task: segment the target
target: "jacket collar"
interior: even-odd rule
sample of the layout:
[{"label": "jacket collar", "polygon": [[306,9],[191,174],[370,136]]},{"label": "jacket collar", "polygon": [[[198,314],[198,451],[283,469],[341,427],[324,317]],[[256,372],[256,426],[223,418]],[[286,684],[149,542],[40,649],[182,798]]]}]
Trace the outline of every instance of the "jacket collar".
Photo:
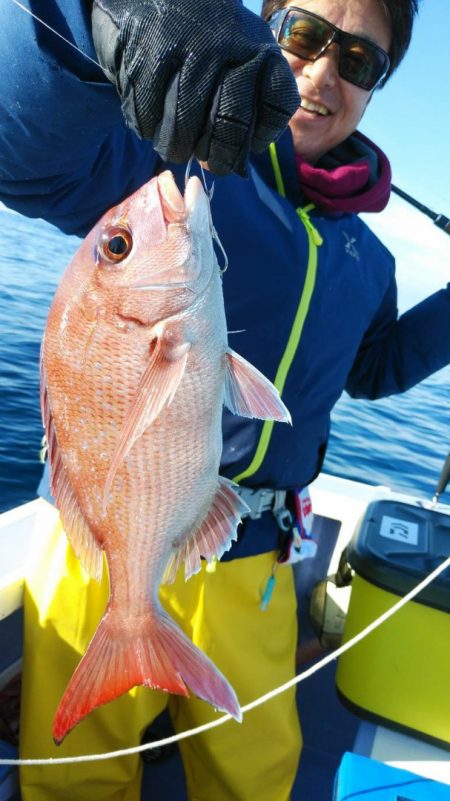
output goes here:
[{"label": "jacket collar", "polygon": [[[289,127],[276,142],[276,148],[283,179],[286,195],[296,208],[312,201],[322,211],[337,214],[381,211],[388,203],[391,186],[391,167],[385,154],[364,135],[356,132],[340,145],[325,155],[316,166],[309,165],[295,154],[291,132]],[[264,153],[252,156],[252,162],[264,181],[276,191],[276,180],[269,154],[266,150]]]}]

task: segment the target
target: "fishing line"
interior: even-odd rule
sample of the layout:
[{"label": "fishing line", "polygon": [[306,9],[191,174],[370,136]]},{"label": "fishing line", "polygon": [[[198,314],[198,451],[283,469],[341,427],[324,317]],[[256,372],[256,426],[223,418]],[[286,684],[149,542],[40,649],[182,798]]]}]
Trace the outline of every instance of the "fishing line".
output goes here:
[{"label": "fishing line", "polygon": [[[450,555],[423,580],[389,609],[346,643],[325,657],[319,662],[287,682],[242,707],[241,712],[245,713],[265,703],[305,680],[352,648],[399,611],[403,607],[414,598],[450,566]],[[217,727],[233,719],[230,714],[226,714],[216,720],[195,728],[153,742],[138,746],[101,754],[79,755],[81,756],[44,759],[0,759],[0,765],[18,766],[23,765],[43,765],[47,766],[82,762],[101,761],[134,754],[172,744]]]},{"label": "fishing line", "polygon": [[[221,276],[228,268],[229,263],[227,254],[216,229],[213,222],[211,213],[210,211],[209,218],[211,235],[221,252],[224,259],[224,264],[221,268],[219,265],[219,269]],[[208,188],[205,170],[201,161],[198,162],[200,168],[204,190],[210,205],[213,197],[215,184],[214,180],[209,188]],[[189,160],[186,168],[185,177],[185,187],[186,187],[189,177],[194,156],[192,155]]]},{"label": "fishing line", "polygon": [[84,52],[76,45],[65,37],[60,33],[35,14],[18,0],[10,0],[12,2],[26,13],[45,27],[51,32],[55,35],[61,39],[67,44],[78,52],[85,58],[90,61],[98,67],[102,69],[101,65],[94,59],[90,56]]},{"label": "fishing line", "polygon": [[186,189],[187,184],[189,180],[194,157],[192,154],[188,161],[186,166],[184,182],[185,188]]},{"label": "fishing line", "polygon": [[212,236],[214,240],[217,244],[224,258],[224,265],[219,268],[221,276],[228,268],[229,263],[227,254],[223,245],[220,239],[217,231],[213,224],[211,229]]},{"label": "fishing line", "polygon": [[[227,254],[212,220],[212,216],[210,212],[210,225],[212,238],[217,244],[224,258],[224,266],[219,268],[221,276],[228,268],[229,263]],[[214,194],[215,183],[214,180],[209,188],[207,184],[205,169],[202,162],[199,162],[204,189],[210,205]]]}]

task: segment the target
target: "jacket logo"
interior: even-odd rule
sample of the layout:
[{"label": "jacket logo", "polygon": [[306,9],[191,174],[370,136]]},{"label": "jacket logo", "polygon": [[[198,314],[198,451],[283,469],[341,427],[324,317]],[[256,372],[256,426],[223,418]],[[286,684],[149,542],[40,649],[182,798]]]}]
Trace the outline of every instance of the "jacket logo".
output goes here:
[{"label": "jacket logo", "polygon": [[349,237],[347,233],[343,230],[343,234],[346,240],[345,249],[346,253],[358,261],[360,260],[360,256],[355,244],[357,240],[353,237]]}]

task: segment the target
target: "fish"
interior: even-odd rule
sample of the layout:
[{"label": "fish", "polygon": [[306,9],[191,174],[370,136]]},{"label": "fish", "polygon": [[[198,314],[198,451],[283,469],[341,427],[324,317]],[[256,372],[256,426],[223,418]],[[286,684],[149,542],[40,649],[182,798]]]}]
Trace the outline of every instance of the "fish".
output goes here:
[{"label": "fish", "polygon": [[162,582],[172,582],[183,565],[186,579],[200,570],[202,557],[209,562],[220,558],[236,538],[236,529],[247,508],[234,483],[219,474],[222,445],[221,421],[223,405],[242,416],[291,422],[289,413],[273,383],[228,346],[221,271],[216,257],[209,195],[196,175],[188,179],[183,194],[167,169],[110,210],[94,226],[64,272],[50,308],[41,350],[41,406],[48,447],[52,492],[68,539],[87,574],[100,581],[105,555],[111,590],[106,610],[59,703],[53,722],[53,739],[58,744],[91,711],[139,685],[185,696],[191,693],[239,721],[243,717],[234,689],[212,661],[192,643],[161,605],[157,592]]}]

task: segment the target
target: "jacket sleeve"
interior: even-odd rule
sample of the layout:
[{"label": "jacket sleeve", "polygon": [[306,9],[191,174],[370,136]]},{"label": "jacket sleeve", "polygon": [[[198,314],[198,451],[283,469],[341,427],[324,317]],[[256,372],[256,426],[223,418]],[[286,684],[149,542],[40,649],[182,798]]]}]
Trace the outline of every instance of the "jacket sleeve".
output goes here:
[{"label": "jacket sleeve", "polygon": [[395,281],[392,281],[380,307],[362,341],[346,384],[346,390],[354,398],[376,399],[405,391],[450,363],[450,285],[425,299],[398,318],[397,313],[397,293]]},{"label": "jacket sleeve", "polygon": [[0,202],[27,216],[44,218],[65,232],[84,235],[106,210],[136,189],[154,173],[158,158],[151,145],[142,142],[125,126],[116,89],[106,80],[101,68],[89,59],[96,59],[90,33],[90,22],[86,9],[88,5],[76,0],[59,0],[58,6],[45,0],[36,0],[32,5],[33,11],[82,51],[83,55],[11,2],[3,4],[0,31],[0,49],[3,65],[0,98]]}]

